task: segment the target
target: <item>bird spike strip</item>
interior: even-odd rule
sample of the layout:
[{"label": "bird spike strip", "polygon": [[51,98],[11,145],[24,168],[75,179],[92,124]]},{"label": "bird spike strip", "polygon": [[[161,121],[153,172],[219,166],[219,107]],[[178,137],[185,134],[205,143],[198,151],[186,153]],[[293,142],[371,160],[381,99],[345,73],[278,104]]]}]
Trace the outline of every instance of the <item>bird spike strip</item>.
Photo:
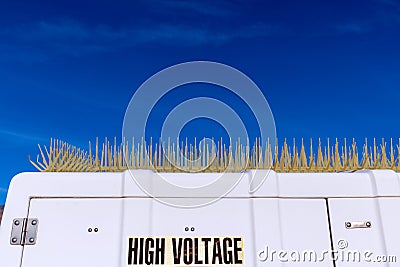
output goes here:
[{"label": "bird spike strip", "polygon": [[319,138],[317,148],[313,147],[312,138],[307,151],[303,139],[299,148],[298,148],[294,139],[291,148],[285,140],[282,145],[272,145],[268,142],[263,148],[258,140],[251,146],[247,144],[241,144],[239,139],[234,145],[231,141],[229,146],[224,144],[220,141],[214,146],[203,143],[198,147],[195,140],[194,144],[183,143],[178,147],[168,139],[167,144],[152,144],[152,140],[147,144],[143,139],[138,143],[126,141],[119,145],[115,138],[113,144],[107,138],[100,146],[97,138],[93,151],[90,141],[87,151],[56,139],[51,139],[49,147],[39,145],[39,153],[35,161],[28,159],[39,171],[46,172],[119,172],[129,169],[148,169],[161,172],[237,172],[254,169],[270,169],[280,172],[329,172],[352,171],[364,169],[388,169],[400,171],[400,138],[394,146],[392,138],[388,144],[382,139],[378,145],[375,138],[370,146],[366,139],[359,154],[357,142],[353,139],[349,146],[344,138],[342,146],[337,139],[331,146],[329,138],[326,145],[322,145]]}]

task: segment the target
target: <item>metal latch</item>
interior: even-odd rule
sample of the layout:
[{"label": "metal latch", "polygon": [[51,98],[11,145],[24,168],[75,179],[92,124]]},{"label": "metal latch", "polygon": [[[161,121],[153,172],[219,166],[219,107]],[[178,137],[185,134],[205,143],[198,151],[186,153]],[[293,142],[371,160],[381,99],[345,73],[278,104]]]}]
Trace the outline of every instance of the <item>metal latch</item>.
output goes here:
[{"label": "metal latch", "polygon": [[37,234],[38,225],[39,223],[38,219],[34,218],[30,219],[22,218],[17,218],[13,220],[12,229],[10,240],[10,244],[13,245],[34,245],[36,244]]},{"label": "metal latch", "polygon": [[345,225],[346,229],[350,229],[363,228],[371,228],[372,225],[370,221],[366,221],[362,222],[362,221],[360,222],[345,222]]}]

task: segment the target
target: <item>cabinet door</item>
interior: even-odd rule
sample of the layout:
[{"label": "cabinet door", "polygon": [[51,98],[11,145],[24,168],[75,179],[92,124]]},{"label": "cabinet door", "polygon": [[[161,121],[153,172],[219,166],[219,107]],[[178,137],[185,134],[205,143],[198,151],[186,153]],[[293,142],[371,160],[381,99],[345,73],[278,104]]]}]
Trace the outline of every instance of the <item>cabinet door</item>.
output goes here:
[{"label": "cabinet door", "polygon": [[264,261],[259,260],[257,266],[334,266],[330,256],[331,246],[326,201],[323,199],[254,199],[254,212],[255,220],[254,225],[255,231],[254,232],[257,256],[262,256]]},{"label": "cabinet door", "polygon": [[336,266],[340,267],[349,266],[382,266],[398,266],[398,263],[391,262],[397,260],[392,256],[398,256],[400,244],[399,240],[400,234],[398,227],[400,224],[400,219],[396,214],[400,207],[400,203],[399,199],[376,198],[345,198],[341,199],[329,199],[329,208],[333,239],[334,247],[337,254]]},{"label": "cabinet door", "polygon": [[[39,220],[37,240],[35,245],[25,246],[21,266],[26,267],[84,267],[88,266],[107,267],[146,266],[142,264],[128,264],[133,247],[139,247],[139,252],[135,251],[135,257],[150,255],[145,247],[139,245],[140,239],[165,238],[166,242],[170,242],[172,238],[183,238],[195,240],[199,238],[232,238],[242,238],[240,250],[243,263],[235,266],[332,266],[332,262],[327,256],[321,261],[321,254],[331,248],[326,202],[321,199],[233,198],[225,198],[206,206],[197,208],[179,208],[166,205],[150,198],[58,198],[48,199],[31,199],[28,218],[35,218]],[[199,255],[200,260],[205,258],[203,248],[190,246],[190,251]],[[233,250],[231,243],[221,244],[221,253],[225,255]],[[263,261],[260,252],[264,251],[268,245],[268,259]],[[217,266],[216,264],[207,264],[193,264],[183,266]],[[287,255],[277,255],[285,250]],[[289,255],[296,250],[299,255]],[[139,240],[136,245],[131,245],[135,240]],[[231,266],[223,262],[220,266]],[[227,244],[227,250],[222,246]],[[171,257],[171,253],[164,256]]]},{"label": "cabinet door", "polygon": [[[261,198],[248,199],[244,198],[228,198],[200,208],[190,209],[179,209],[154,202],[152,220],[152,233],[156,236],[162,235],[179,236],[242,236],[244,240],[244,266],[250,267],[261,266],[334,266],[330,256],[331,244],[328,219],[327,204],[324,199],[295,199]],[[190,230],[188,232],[184,231],[187,226]],[[194,231],[191,231],[192,226]]]},{"label": "cabinet door", "polygon": [[131,219],[127,219],[129,226],[139,234],[149,233],[149,226],[148,215],[143,216],[140,220],[136,219],[139,214],[148,214],[150,205],[151,199],[135,199],[129,208],[130,214],[125,211],[124,199],[118,198],[82,198],[48,199],[31,199],[29,211],[29,217],[39,219],[36,245],[25,245],[21,265],[21,267],[84,267],[88,266],[107,267],[127,266],[121,258],[122,241],[126,237],[122,235],[124,212],[130,215]]},{"label": "cabinet door", "polygon": [[[400,207],[400,198],[379,198],[378,200],[379,206],[382,223],[383,235],[382,237],[385,241],[386,256],[381,259],[381,262],[385,262],[388,264],[386,266],[400,266],[400,213],[399,215]],[[381,266],[384,266],[382,263]]]}]

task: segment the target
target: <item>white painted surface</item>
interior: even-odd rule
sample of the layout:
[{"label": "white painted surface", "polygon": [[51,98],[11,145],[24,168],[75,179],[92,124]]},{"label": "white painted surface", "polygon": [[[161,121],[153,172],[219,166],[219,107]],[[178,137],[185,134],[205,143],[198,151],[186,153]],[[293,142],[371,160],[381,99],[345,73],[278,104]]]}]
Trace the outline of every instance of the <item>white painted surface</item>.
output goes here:
[{"label": "white painted surface", "polygon": [[396,256],[396,263],[392,260],[387,266],[393,267],[400,266],[400,204],[400,198],[378,198],[378,201],[380,209],[380,213],[382,220],[382,225],[383,233],[382,237],[385,241],[387,253],[386,256]]},{"label": "white painted surface", "polygon": [[[267,251],[266,246],[268,247],[269,255],[264,261],[258,261],[258,264],[253,266],[333,266],[331,261],[328,255],[323,255],[324,251],[329,251],[331,246],[325,200],[317,199],[253,199],[254,211],[254,231],[256,251],[258,255],[261,251]],[[314,251],[318,257],[309,261],[302,260],[305,254],[308,260],[308,251]],[[279,254],[271,255],[272,251],[284,251],[286,255],[279,256]],[[293,252],[298,252],[300,256],[294,254],[290,255]],[[267,253],[264,253],[260,256],[265,257]],[[300,259],[300,261],[295,260]]]},{"label": "white painted surface", "polygon": [[[32,199],[29,213],[29,217],[39,219],[37,243],[33,246],[25,246],[23,254],[22,263],[22,267],[48,267],[55,266],[59,267],[84,266],[124,266],[119,264],[119,250],[121,241],[120,221],[122,217],[122,199]],[[88,228],[98,228],[98,232],[88,232]]]},{"label": "white painted surface", "polygon": [[[333,266],[328,258],[323,262],[295,262],[280,259],[276,255],[264,262],[258,259],[257,253],[267,245],[269,249],[279,251],[283,249],[289,252],[295,250],[302,252],[308,250],[320,251],[329,249],[330,244],[327,223],[325,200],[283,199],[224,199],[208,206],[192,209],[183,209],[168,206],[154,200],[143,198],[134,198],[60,199],[32,199],[28,217],[39,218],[39,232],[36,246],[25,246],[22,263],[23,267],[52,267],[83,266],[113,267],[126,266],[127,256],[127,237],[135,236],[242,236],[244,240],[245,266],[310,266]],[[89,228],[98,228],[99,232],[88,232]],[[195,231],[185,231],[185,227],[194,227]],[[260,229],[257,233],[253,229]],[[308,238],[311,234],[315,238]]]},{"label": "white painted surface", "polygon": [[28,216],[29,202],[32,197],[63,197],[61,196],[75,197],[84,196],[89,197],[112,196],[121,196],[123,191],[122,182],[122,173],[39,173],[22,173],[17,175],[12,179],[7,197],[4,211],[0,231],[0,254],[2,266],[12,267],[19,266],[22,254],[22,246],[10,246],[10,237],[12,226],[12,220],[15,218],[24,218]]},{"label": "white painted surface", "polygon": [[[207,235],[242,234],[246,241],[246,266],[266,266],[267,264],[258,262],[255,255],[268,243],[273,248],[288,250],[309,250],[324,251],[330,244],[327,217],[324,198],[329,198],[331,219],[335,249],[339,238],[345,238],[349,244],[349,248],[368,248],[379,254],[396,255],[400,263],[400,244],[398,227],[400,220],[397,214],[400,204],[396,197],[400,197],[400,182],[399,175],[392,171],[362,171],[354,173],[276,173],[271,171],[261,187],[254,193],[249,192],[249,185],[254,173],[246,172],[238,185],[221,200],[211,205],[196,209],[178,209],[170,207],[153,200],[137,185],[128,172],[120,173],[25,173],[17,175],[12,181],[7,199],[0,231],[0,248],[1,266],[16,267],[23,261],[23,267],[46,266],[39,262],[49,251],[54,250],[46,259],[48,266],[77,266],[75,261],[84,262],[86,266],[101,266],[114,267],[125,266],[126,254],[125,249],[128,235],[167,235],[167,233],[182,235],[182,225],[193,224],[196,228],[196,235]],[[13,246],[9,244],[12,219],[28,217],[28,210],[30,217],[37,216],[40,221],[38,241],[37,246],[26,247],[22,258],[22,246]],[[172,173],[166,174],[170,181],[178,181],[190,184],[190,179],[197,179],[196,184],[214,180],[218,174],[187,174]],[[55,233],[67,225],[71,228],[63,235],[71,243],[82,245],[94,245],[93,249],[86,252],[78,246],[68,246],[68,252],[56,249],[55,242],[61,242]],[[374,226],[370,229],[344,229],[344,222],[353,220],[358,221],[364,218],[371,220]],[[106,230],[94,236],[87,236],[87,225],[95,221]],[[152,185],[156,175],[150,171],[133,171]],[[299,263],[283,264],[276,262],[267,266],[299,266]],[[116,244],[112,252],[104,246],[106,238],[108,244]],[[56,264],[61,252],[69,254]],[[91,264],[94,254],[98,259],[98,264]],[[358,266],[353,263],[348,265],[337,263],[337,266]],[[211,191],[202,197],[215,197]],[[328,261],[324,264],[315,266],[331,266]],[[396,264],[381,265],[375,266],[400,266]],[[302,264],[308,266],[314,263]]]},{"label": "white painted surface", "polygon": [[[389,249],[392,253],[397,251],[400,244],[398,237],[392,236],[390,244],[385,241],[385,234],[395,234],[400,232],[394,228],[395,224],[391,220],[388,209],[395,213],[396,209],[394,204],[397,204],[397,210],[398,210],[400,202],[389,202],[385,199],[381,200],[377,198],[344,198],[342,199],[329,199],[329,206],[332,229],[333,241],[335,248],[338,252],[339,258],[336,263],[336,267],[355,266],[390,266],[386,263],[377,262],[376,256],[383,256],[388,255]],[[346,229],[345,222],[366,222],[371,221],[371,228]],[[350,254],[350,261],[348,252],[353,251],[358,255],[355,257]],[[339,242],[349,245],[343,249],[340,245]],[[382,203],[385,208],[385,212],[381,213],[382,207]]]}]

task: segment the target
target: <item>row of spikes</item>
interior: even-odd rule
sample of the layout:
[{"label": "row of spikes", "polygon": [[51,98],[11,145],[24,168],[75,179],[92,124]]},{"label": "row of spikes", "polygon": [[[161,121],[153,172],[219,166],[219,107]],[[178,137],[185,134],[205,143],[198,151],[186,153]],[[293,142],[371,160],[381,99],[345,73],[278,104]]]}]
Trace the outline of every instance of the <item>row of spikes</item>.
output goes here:
[{"label": "row of spikes", "polygon": [[139,143],[125,141],[119,145],[114,137],[113,145],[107,138],[101,145],[96,138],[94,151],[90,142],[87,151],[56,139],[51,139],[49,147],[38,145],[39,153],[35,161],[28,159],[39,171],[52,172],[118,172],[130,169],[150,169],[163,172],[236,172],[254,169],[270,169],[280,172],[325,172],[354,171],[364,169],[391,169],[400,172],[400,141],[394,146],[391,138],[389,147],[383,138],[379,145],[374,138],[372,146],[368,145],[367,138],[362,146],[362,152],[358,153],[358,146],[354,138],[349,146],[345,138],[342,146],[337,138],[332,146],[328,138],[327,145],[323,146],[319,138],[316,151],[310,138],[309,149],[307,151],[303,138],[299,149],[294,141],[290,148],[285,138],[282,145],[266,143],[264,147],[260,145],[260,139],[256,140],[253,145],[241,144],[240,139],[233,145],[226,146],[220,139],[215,146],[204,143],[198,147],[195,140],[194,144],[182,143],[178,146],[169,139],[167,143],[161,142],[154,145],[151,140],[148,145],[143,139]]}]

